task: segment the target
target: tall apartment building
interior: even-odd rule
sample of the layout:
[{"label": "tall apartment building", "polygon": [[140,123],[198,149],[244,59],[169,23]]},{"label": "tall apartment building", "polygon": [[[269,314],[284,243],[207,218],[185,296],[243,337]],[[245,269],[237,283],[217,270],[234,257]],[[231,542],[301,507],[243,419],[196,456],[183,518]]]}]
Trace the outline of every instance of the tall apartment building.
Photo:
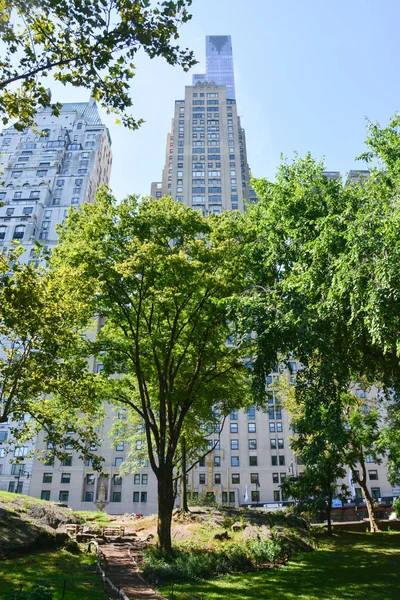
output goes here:
[{"label": "tall apartment building", "polygon": [[151,193],[153,197],[168,195],[206,214],[211,212],[217,214],[224,210],[244,210],[246,202],[256,202],[256,196],[249,184],[250,176],[247,158],[245,132],[241,125],[236,103],[231,40],[230,36],[206,36],[207,73],[193,76],[193,85],[185,87],[185,99],[175,101],[174,115],[170,132],[167,137],[166,159],[161,182],[152,182]]},{"label": "tall apartment building", "polygon": [[[34,244],[38,241],[50,250],[57,244],[56,226],[63,221],[70,206],[79,207],[84,201],[93,201],[98,185],[109,184],[112,160],[110,136],[107,129],[101,121],[95,100],[87,102],[63,104],[58,118],[51,114],[50,109],[43,109],[37,116],[37,126],[21,132],[11,127],[0,133],[0,204],[0,252],[4,252],[14,241],[20,242],[25,250],[20,259],[26,262],[35,261]],[[27,457],[20,466],[10,463],[10,455],[6,453],[6,445],[9,435],[8,424],[0,424],[0,489],[27,493],[31,481],[32,459]],[[35,440],[25,446],[13,449],[12,456],[25,457],[34,446]]]}]

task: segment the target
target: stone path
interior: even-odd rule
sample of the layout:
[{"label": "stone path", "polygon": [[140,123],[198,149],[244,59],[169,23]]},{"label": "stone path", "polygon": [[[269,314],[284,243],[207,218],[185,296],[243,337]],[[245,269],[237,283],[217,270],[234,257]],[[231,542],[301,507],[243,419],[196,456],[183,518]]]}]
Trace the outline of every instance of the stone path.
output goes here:
[{"label": "stone path", "polygon": [[140,558],[145,544],[137,539],[129,542],[115,544],[111,543],[100,546],[101,551],[106,557],[106,564],[101,564],[107,576],[117,588],[121,587],[127,596],[133,600],[165,600],[165,598],[157,594],[141,576],[138,570],[138,566],[137,562]]}]

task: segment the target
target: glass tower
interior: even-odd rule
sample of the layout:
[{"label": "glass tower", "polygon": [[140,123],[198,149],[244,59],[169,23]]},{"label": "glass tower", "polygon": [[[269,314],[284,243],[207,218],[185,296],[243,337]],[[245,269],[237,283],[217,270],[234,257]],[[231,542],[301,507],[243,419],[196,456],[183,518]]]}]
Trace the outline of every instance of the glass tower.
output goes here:
[{"label": "glass tower", "polygon": [[226,86],[228,99],[235,99],[235,88],[234,75],[233,58],[231,36],[206,36],[206,74],[193,74],[193,86],[199,81],[202,82],[207,81]]}]

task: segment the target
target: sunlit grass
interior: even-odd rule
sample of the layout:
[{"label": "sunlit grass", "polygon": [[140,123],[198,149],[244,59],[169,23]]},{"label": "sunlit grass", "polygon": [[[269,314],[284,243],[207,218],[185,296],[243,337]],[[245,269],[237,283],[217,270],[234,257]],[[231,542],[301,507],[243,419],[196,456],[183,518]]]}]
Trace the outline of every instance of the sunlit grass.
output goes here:
[{"label": "sunlit grass", "polygon": [[66,581],[65,595],[64,600],[108,600],[109,596],[104,593],[100,577],[95,574],[96,555],[83,553],[77,556],[61,550],[54,552],[42,552],[19,557],[0,560],[0,600],[6,597],[10,592],[31,590],[37,584],[49,584],[55,593],[54,600],[61,600],[64,581]]},{"label": "sunlit grass", "polygon": [[353,533],[341,534],[332,540],[322,539],[318,551],[297,554],[285,567],[268,569],[262,572],[248,573],[223,577],[196,583],[167,585],[160,588],[161,593],[171,600],[260,600],[266,599],[285,600],[398,600],[400,596],[400,532],[379,534]]}]

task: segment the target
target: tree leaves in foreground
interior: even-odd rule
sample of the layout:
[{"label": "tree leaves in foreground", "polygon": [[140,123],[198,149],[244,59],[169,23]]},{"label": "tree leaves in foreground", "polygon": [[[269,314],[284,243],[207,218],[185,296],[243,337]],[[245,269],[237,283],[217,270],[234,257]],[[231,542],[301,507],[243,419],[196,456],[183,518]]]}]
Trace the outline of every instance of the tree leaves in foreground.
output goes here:
[{"label": "tree leaves in foreground", "polygon": [[51,106],[54,115],[59,114],[60,105],[51,103],[46,76],[51,75],[62,84],[91,89],[94,98],[109,111],[119,115],[124,125],[135,130],[141,123],[125,112],[133,105],[130,95],[130,83],[135,74],[134,60],[139,49],[143,50],[150,58],[163,57],[170,65],[181,65],[186,71],[196,62],[191,51],[181,49],[173,42],[179,38],[179,28],[191,18],[188,9],[192,0],[161,1],[153,4],[147,0],[41,0],[0,0],[0,34],[3,49],[0,61],[0,114],[4,125],[17,118],[16,129],[22,129],[35,123],[35,113],[42,107]]},{"label": "tree leaves in foreground", "polygon": [[44,268],[18,262],[20,250],[17,248],[8,255],[0,256],[0,423],[9,423],[11,436],[10,445],[22,445],[42,430],[52,449],[51,453],[63,458],[65,451],[65,444],[69,442],[84,457],[92,456],[90,449],[97,439],[95,415],[99,412],[100,402],[95,384],[95,376],[89,371],[83,342],[80,334],[81,328],[87,321],[87,313],[76,299],[73,288],[69,288],[55,273],[51,274]]},{"label": "tree leaves in foreground", "polygon": [[[261,202],[248,212],[247,218],[255,240],[248,249],[249,262],[254,284],[252,295],[242,297],[238,308],[246,330],[256,330],[258,358],[255,367],[259,390],[263,387],[270,363],[271,349],[287,358],[292,354],[303,364],[297,380],[308,383],[308,396],[304,398],[301,386],[295,386],[294,395],[315,426],[315,436],[325,433],[326,443],[334,441],[331,426],[343,419],[349,406],[344,397],[352,385],[361,382],[368,388],[377,385],[390,404],[379,436],[374,434],[377,419],[386,414],[384,409],[363,414],[360,406],[351,407],[347,420],[370,434],[364,441],[361,435],[351,438],[349,431],[342,452],[343,462],[351,465],[354,472],[359,461],[360,479],[353,478],[361,485],[365,477],[365,452],[376,444],[381,452],[388,451],[390,477],[393,484],[400,473],[398,423],[399,419],[400,355],[400,202],[400,116],[396,115],[385,130],[378,125],[370,125],[367,143],[369,150],[364,156],[372,165],[369,173],[362,172],[356,177],[345,182],[324,172],[324,167],[309,156],[280,166],[275,183],[260,179],[253,184]],[[336,391],[332,394],[325,384],[321,369],[328,371]],[[332,418],[319,422],[318,413],[325,410]],[[306,419],[301,434],[311,435]],[[317,362],[320,366],[319,372],[314,371]]]},{"label": "tree leaves in foreground", "polygon": [[232,212],[204,218],[200,213],[169,198],[157,199],[129,197],[120,204],[104,189],[97,196],[96,202],[70,214],[60,233],[60,242],[53,255],[53,266],[68,271],[77,291],[99,316],[102,324],[94,347],[104,365],[103,375],[109,401],[128,409],[132,426],[131,436],[141,442],[136,449],[144,448],[158,484],[158,535],[161,549],[168,552],[171,547],[171,521],[174,502],[174,471],[181,459],[181,437],[187,441],[187,458],[198,441],[199,431],[203,440],[207,433],[203,427],[247,402],[249,340],[245,337],[227,345],[228,337],[235,333],[227,315],[226,305],[232,296],[242,291],[245,277],[240,229],[241,217]]}]

